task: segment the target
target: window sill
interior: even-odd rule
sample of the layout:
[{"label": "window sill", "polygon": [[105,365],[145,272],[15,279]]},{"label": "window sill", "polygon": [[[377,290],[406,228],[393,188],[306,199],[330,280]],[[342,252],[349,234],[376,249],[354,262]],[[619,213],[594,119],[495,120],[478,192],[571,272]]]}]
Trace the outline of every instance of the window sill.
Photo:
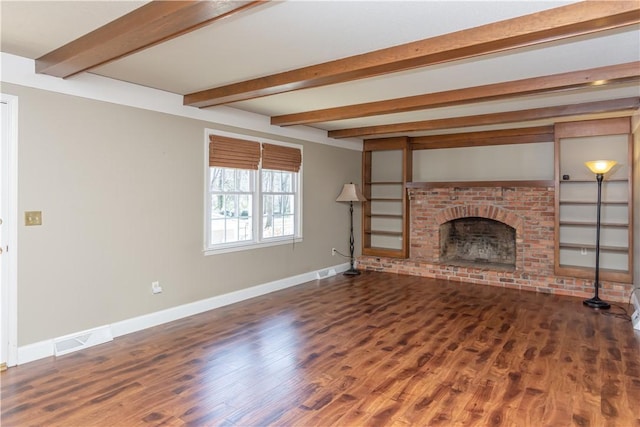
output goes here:
[{"label": "window sill", "polygon": [[303,241],[302,237],[288,237],[284,238],[276,238],[263,241],[258,243],[254,242],[239,243],[217,248],[208,248],[203,250],[203,254],[206,256],[235,252],[244,251],[268,247],[276,246],[299,243]]}]

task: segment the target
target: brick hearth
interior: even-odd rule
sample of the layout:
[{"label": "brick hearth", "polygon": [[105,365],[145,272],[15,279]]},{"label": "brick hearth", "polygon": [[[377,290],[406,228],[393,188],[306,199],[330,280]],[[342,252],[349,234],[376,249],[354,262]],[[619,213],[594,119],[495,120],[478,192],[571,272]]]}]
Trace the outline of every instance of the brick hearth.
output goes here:
[{"label": "brick hearth", "polygon": [[[361,256],[358,260],[359,267],[369,270],[383,271],[518,289],[588,298],[593,295],[593,280],[556,276],[554,270],[554,187],[444,187],[424,189],[409,189],[410,209],[410,258],[403,259],[369,256]],[[516,229],[516,270],[509,271],[483,266],[461,267],[442,263],[440,259],[440,225],[448,221],[468,217],[479,217],[499,221]],[[609,282],[602,282],[601,296],[611,301],[626,302],[631,285]]]}]

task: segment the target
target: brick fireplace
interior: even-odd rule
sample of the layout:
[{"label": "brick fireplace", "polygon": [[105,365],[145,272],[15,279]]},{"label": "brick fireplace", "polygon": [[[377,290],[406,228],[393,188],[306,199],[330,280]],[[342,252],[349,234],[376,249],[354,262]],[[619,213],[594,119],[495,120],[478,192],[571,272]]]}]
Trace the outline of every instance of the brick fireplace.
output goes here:
[{"label": "brick fireplace", "polygon": [[[466,187],[455,187],[408,188],[410,204],[410,255],[408,259],[370,256],[359,256],[358,263],[360,268],[443,279],[588,298],[593,295],[593,280],[556,276],[554,272],[554,224],[555,207],[553,187],[500,186]],[[601,296],[612,301],[624,301],[627,290],[624,284],[602,282]],[[506,233],[512,232],[514,236],[512,244],[492,235],[493,231],[488,232],[489,237],[481,235],[495,224]],[[508,245],[513,245],[514,260],[507,262],[488,255],[500,247],[509,252]],[[451,243],[448,239],[452,229],[456,235],[465,229],[473,235],[470,241]],[[451,258],[451,252],[457,252],[460,247],[468,249],[469,254]]]},{"label": "brick fireplace", "polygon": [[480,217],[470,216],[472,217],[459,218],[445,222],[439,226],[440,246],[440,262],[453,265],[487,267],[511,270],[515,268],[516,254],[516,244],[515,229],[499,221]]}]

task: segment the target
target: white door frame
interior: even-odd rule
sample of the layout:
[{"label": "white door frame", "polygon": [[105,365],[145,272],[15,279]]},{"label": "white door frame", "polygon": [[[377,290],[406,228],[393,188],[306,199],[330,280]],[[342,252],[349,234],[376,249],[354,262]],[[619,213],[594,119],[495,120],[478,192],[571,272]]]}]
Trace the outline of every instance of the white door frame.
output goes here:
[{"label": "white door frame", "polygon": [[2,254],[0,258],[2,264],[0,285],[1,300],[0,311],[2,330],[0,334],[0,356],[8,367],[17,365],[17,254],[18,206],[17,202],[18,188],[18,150],[18,97],[13,95],[0,94],[0,102],[6,105],[7,121],[3,118],[3,122],[8,124],[7,128],[2,131],[3,136],[1,145],[2,155],[0,159],[2,163],[1,195],[2,200],[0,213],[3,219],[1,240]]}]

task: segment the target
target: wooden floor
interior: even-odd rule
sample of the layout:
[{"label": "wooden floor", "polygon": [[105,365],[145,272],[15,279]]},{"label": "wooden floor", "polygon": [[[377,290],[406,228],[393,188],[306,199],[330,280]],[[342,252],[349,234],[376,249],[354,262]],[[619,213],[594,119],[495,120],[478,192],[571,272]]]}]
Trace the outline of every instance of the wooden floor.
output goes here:
[{"label": "wooden floor", "polygon": [[2,426],[135,426],[139,425],[246,426],[399,426],[422,425],[463,426],[640,426],[640,333],[633,331],[630,322],[584,307],[579,299],[371,272],[356,278],[335,277],[311,283],[126,336],[109,343],[57,358],[49,358],[13,368],[1,373]]}]

